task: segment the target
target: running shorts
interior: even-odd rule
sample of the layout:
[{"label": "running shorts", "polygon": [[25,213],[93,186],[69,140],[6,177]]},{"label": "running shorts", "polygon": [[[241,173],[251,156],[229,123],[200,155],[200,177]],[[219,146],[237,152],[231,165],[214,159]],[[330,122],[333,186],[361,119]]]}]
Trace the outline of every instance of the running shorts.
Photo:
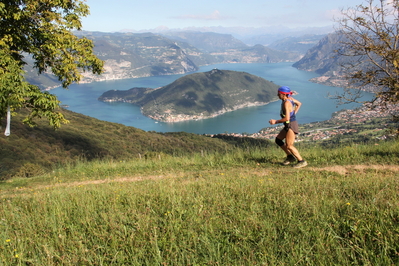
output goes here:
[{"label": "running shorts", "polygon": [[284,128],[287,132],[290,129],[292,129],[295,134],[298,134],[299,133],[299,129],[298,122],[296,121],[292,121],[289,123],[284,123]]}]

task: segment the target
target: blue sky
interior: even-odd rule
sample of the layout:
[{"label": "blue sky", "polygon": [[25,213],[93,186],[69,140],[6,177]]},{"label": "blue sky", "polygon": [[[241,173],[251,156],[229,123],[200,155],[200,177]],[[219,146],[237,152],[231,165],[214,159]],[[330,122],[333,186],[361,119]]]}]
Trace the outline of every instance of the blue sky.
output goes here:
[{"label": "blue sky", "polygon": [[83,30],[110,32],[125,30],[147,30],[159,27],[167,27],[171,29],[183,29],[189,27],[210,27],[214,26],[231,27],[253,27],[258,28],[262,27],[285,26],[291,28],[315,26],[326,26],[334,24],[333,18],[339,16],[340,10],[362,4],[365,0],[248,0],[144,0],[140,1],[124,0],[87,0],[86,4],[90,6],[90,15],[82,20],[83,24]]}]

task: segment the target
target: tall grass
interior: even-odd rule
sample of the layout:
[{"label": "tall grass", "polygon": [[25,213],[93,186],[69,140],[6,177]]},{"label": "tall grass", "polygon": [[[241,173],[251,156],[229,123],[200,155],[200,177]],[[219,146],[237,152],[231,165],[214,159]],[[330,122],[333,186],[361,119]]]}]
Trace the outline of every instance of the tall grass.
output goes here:
[{"label": "tall grass", "polygon": [[[55,170],[54,173],[63,177],[65,181],[73,179],[92,178],[112,178],[121,176],[132,175],[182,171],[190,171],[197,172],[209,168],[226,168],[240,166],[255,166],[270,167],[279,166],[285,155],[278,147],[249,146],[245,148],[238,148],[232,152],[220,153],[198,153],[191,156],[180,156],[178,157],[160,153],[156,153],[150,158],[135,158],[123,160],[103,160],[88,162],[84,160],[78,161],[62,167]],[[315,144],[314,146],[308,143],[299,143],[297,146],[303,157],[309,162],[310,166],[348,165],[363,164],[380,164],[384,165],[399,164],[399,142],[390,142],[381,142],[377,145],[346,144],[343,146],[336,146],[333,148],[326,148]]]},{"label": "tall grass", "polygon": [[[200,154],[189,157],[156,156],[148,160],[81,162],[55,171],[50,175],[29,179],[14,180],[1,184],[0,199],[2,206],[0,210],[0,264],[7,265],[397,265],[399,261],[399,184],[395,167],[398,163],[398,143],[382,143],[377,146],[357,145],[330,150],[299,145],[301,152],[310,163],[310,167],[297,170],[277,164],[284,157],[279,149],[246,149],[224,154]],[[349,166],[355,163],[378,164],[383,162],[394,167],[354,169]],[[326,169],[336,164],[347,165],[348,172],[344,175]]]}]

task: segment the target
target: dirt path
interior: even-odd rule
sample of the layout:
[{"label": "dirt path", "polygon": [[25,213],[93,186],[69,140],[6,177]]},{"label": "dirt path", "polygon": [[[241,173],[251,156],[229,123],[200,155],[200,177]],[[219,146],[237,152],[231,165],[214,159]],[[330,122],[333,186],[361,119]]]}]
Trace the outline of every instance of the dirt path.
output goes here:
[{"label": "dirt path", "polygon": [[[51,184],[47,185],[42,185],[30,187],[26,187],[16,188],[18,190],[23,190],[25,191],[31,189],[39,190],[44,189],[54,188],[61,187],[76,187],[88,185],[104,184],[111,183],[116,183],[137,182],[147,180],[155,180],[167,178],[174,178],[178,177],[176,173],[168,173],[170,174],[158,175],[129,176],[114,179],[92,180],[71,182]],[[322,168],[310,167],[305,168],[302,170],[320,171],[324,171],[335,172],[339,174],[344,175],[355,172],[363,172],[370,169],[379,171],[383,170],[395,172],[399,172],[399,166],[391,165],[351,165],[343,166],[335,165],[337,166],[320,167]],[[265,168],[264,171],[252,172],[250,173],[260,176],[270,175],[270,169]],[[190,173],[194,176],[198,175],[198,173]],[[9,196],[10,192],[6,192],[8,198]],[[0,199],[1,197],[4,195],[0,195]],[[187,176],[187,173],[184,174]]]},{"label": "dirt path", "polygon": [[[45,186],[43,187],[48,187],[63,186],[67,187],[80,186],[91,184],[101,184],[117,182],[118,183],[130,182],[134,182],[146,180],[155,180],[159,179],[176,177],[176,174],[172,174],[160,175],[152,175],[125,177],[120,178],[103,180],[81,181],[74,182],[68,183],[63,184],[63,183],[53,185]],[[386,170],[390,171],[399,172],[399,166],[389,165],[354,165],[342,166],[336,165],[338,166],[333,166],[318,168],[311,167],[305,168],[314,171],[326,171],[335,172],[342,175],[345,175],[354,171],[361,172],[371,169],[376,170]],[[258,175],[268,175],[269,171],[258,172]]]},{"label": "dirt path", "polygon": [[358,171],[362,172],[369,169],[376,170],[386,170],[398,172],[399,170],[399,166],[389,165],[354,165],[342,166],[336,165],[338,166],[334,166],[319,168],[309,168],[315,171],[325,171],[336,172],[342,175],[345,175],[354,171]]}]

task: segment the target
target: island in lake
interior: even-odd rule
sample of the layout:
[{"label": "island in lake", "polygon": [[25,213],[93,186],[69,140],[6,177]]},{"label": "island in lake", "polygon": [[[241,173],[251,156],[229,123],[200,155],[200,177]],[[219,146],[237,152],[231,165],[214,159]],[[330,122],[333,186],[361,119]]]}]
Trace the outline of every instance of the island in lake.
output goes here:
[{"label": "island in lake", "polygon": [[144,115],[158,121],[167,122],[176,122],[211,118],[222,114],[228,112],[247,107],[264,105],[273,101],[277,100],[277,90],[280,87],[272,82],[251,74],[244,72],[214,69],[212,71],[190,74],[180,78],[168,85],[156,89],[150,88],[137,87],[127,90],[111,90],[104,93],[99,97],[99,101],[110,102],[128,102],[140,106],[143,114]]}]

